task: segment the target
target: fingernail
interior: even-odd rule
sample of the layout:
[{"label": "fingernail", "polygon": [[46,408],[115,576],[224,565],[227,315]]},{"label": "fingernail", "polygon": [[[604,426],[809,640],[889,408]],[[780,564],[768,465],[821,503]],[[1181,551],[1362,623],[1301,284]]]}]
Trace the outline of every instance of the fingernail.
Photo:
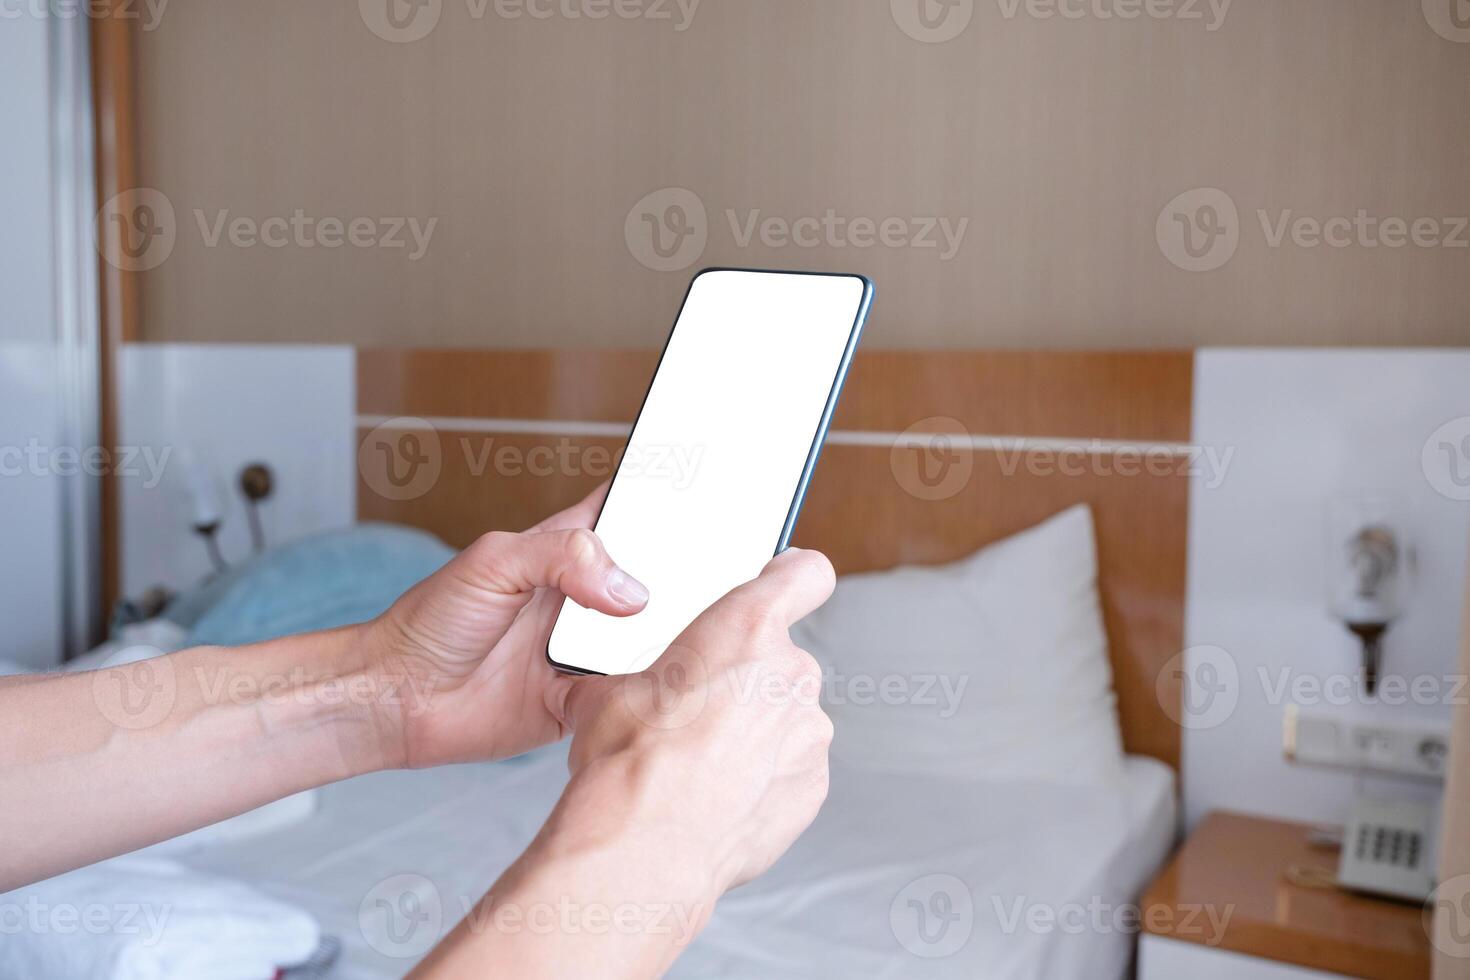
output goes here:
[{"label": "fingernail", "polygon": [[618,603],[628,606],[641,606],[649,600],[649,591],[642,583],[618,568],[614,568],[608,575],[606,587],[609,595]]}]

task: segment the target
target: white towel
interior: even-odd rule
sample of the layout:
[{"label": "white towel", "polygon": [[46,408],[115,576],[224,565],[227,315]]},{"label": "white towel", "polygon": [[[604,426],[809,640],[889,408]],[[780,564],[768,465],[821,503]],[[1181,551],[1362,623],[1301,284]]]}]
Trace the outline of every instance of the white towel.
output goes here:
[{"label": "white towel", "polygon": [[134,855],[98,864],[0,895],[0,978],[7,980],[271,980],[278,968],[305,962],[321,941],[317,923],[305,912],[265,896],[241,883],[192,871],[172,860]]}]

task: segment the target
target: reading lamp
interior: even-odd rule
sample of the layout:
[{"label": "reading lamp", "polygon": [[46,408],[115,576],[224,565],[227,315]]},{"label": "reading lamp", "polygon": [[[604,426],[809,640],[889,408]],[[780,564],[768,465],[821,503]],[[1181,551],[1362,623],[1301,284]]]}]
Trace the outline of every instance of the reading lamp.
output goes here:
[{"label": "reading lamp", "polygon": [[[220,549],[218,535],[225,516],[226,503],[212,469],[205,460],[192,453],[186,455],[184,461],[185,488],[190,502],[191,528],[203,540],[215,574],[223,573],[229,567]],[[239,489],[245,498],[253,551],[258,555],[266,549],[266,537],[259,509],[261,503],[271,496],[274,486],[274,475],[267,463],[250,463],[242,469],[238,478]]]},{"label": "reading lamp", "polygon": [[1364,690],[1369,697],[1375,694],[1383,657],[1383,638],[1390,625],[1401,615],[1407,592],[1412,553],[1406,536],[1388,501],[1377,498],[1345,498],[1334,501],[1329,511],[1328,548],[1328,571],[1332,611],[1362,643]]},{"label": "reading lamp", "polygon": [[215,574],[225,571],[228,567],[220,550],[217,535],[224,518],[225,504],[211,468],[203,458],[193,453],[186,453],[183,459],[185,488],[190,506],[190,525],[195,533],[203,539]]}]

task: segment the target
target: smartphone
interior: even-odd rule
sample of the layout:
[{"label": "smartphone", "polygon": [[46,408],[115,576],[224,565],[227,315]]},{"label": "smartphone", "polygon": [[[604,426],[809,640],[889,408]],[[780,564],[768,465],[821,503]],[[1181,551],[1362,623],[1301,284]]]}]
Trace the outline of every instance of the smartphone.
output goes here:
[{"label": "smartphone", "polygon": [[873,283],[857,275],[710,268],[694,276],[622,455],[595,528],[613,560],[648,587],[651,598],[643,611],[628,618],[611,617],[564,601],[548,643],[547,658],[559,670],[583,674],[629,674],[648,668],[698,615],[735,586],[753,579],[773,556],[786,548],[873,297]]}]

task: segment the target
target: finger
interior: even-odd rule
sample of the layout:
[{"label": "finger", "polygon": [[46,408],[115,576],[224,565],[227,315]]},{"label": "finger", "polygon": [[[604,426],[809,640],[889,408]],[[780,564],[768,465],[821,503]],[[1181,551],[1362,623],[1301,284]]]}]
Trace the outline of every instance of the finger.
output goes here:
[{"label": "finger", "polygon": [[[605,709],[605,699],[615,688],[621,692],[618,702],[646,722],[660,717],[659,727],[675,727],[693,720],[702,711],[707,695],[709,675],[699,653],[693,648],[676,642],[668,648],[651,667],[633,676],[558,677],[547,697],[547,707],[567,731],[573,731]],[[645,703],[645,696],[668,698],[661,707]]]},{"label": "finger", "polygon": [[835,586],[835,573],[828,559],[819,552],[792,548],[773,558],[757,578],[735,589],[720,602],[748,603],[769,608],[785,625],[791,625],[821,606],[831,595]]},{"label": "finger", "polygon": [[604,482],[579,503],[546,519],[528,530],[537,533],[549,531],[592,527],[606,498],[611,481]]},{"label": "finger", "polygon": [[492,533],[481,538],[464,555],[472,581],[478,586],[503,594],[528,593],[541,588],[555,588],[582,606],[615,616],[627,616],[642,610],[648,601],[648,590],[613,561],[594,532],[583,528],[530,534]]},{"label": "finger", "polygon": [[573,732],[585,721],[595,715],[610,685],[616,683],[616,678],[597,676],[575,676],[558,673],[546,688],[545,699],[546,707],[562,728],[563,733]]}]

